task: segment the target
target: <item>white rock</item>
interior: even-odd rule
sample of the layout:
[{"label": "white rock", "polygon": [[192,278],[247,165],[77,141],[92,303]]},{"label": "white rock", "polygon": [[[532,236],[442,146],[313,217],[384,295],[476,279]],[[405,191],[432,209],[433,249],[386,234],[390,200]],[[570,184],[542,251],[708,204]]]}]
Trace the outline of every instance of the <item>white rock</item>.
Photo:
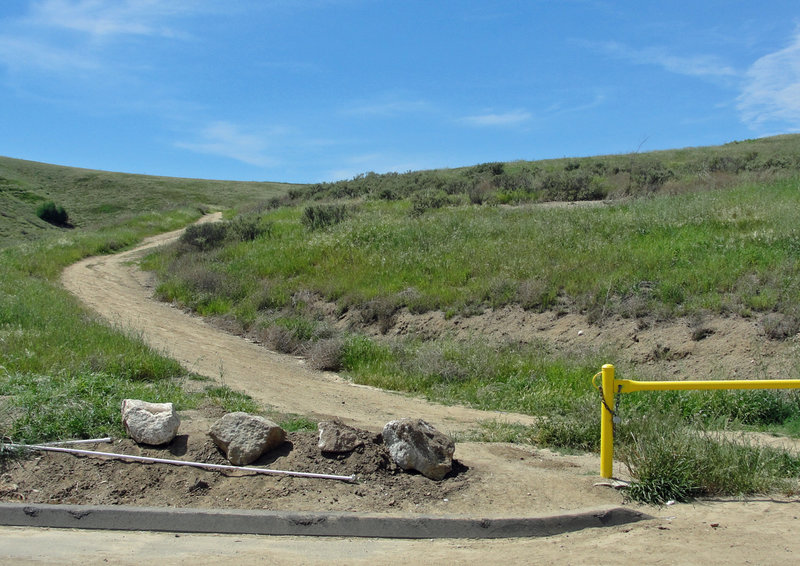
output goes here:
[{"label": "white rock", "polygon": [[121,407],[123,424],[128,434],[138,443],[154,445],[162,445],[171,442],[177,434],[180,424],[180,420],[171,403],[151,403],[134,399],[123,399]]}]

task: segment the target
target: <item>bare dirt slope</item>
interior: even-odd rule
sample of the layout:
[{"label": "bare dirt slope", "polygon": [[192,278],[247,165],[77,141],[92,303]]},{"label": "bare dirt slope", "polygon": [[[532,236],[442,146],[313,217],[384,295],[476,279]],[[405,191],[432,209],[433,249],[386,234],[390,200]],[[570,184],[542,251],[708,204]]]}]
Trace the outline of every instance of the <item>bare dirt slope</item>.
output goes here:
[{"label": "bare dirt slope", "polygon": [[[167,563],[217,563],[220,557],[235,557],[241,562],[269,561],[312,564],[333,562],[364,563],[396,563],[398,553],[409,562],[531,562],[587,564],[596,563],[700,564],[713,562],[774,564],[791,562],[800,551],[800,541],[796,536],[800,504],[797,499],[758,498],[745,501],[710,501],[645,510],[657,519],[632,525],[539,539],[496,541],[374,541],[335,539],[308,541],[287,537],[268,542],[258,537],[221,537],[98,533],[75,538],[55,531],[33,532],[26,529],[2,529],[5,550],[0,554],[26,564],[56,559],[65,563],[99,563],[110,559],[129,564],[152,555],[169,556]],[[295,358],[277,355],[244,340],[220,332],[199,319],[150,300],[152,288],[148,277],[135,270],[134,259],[145,250],[177,236],[176,232],[149,240],[141,249],[116,256],[87,259],[64,272],[64,285],[109,321],[142,334],[145,340],[181,361],[187,368],[248,392],[258,400],[281,411],[341,419],[373,431],[394,417],[422,417],[447,432],[463,431],[488,418],[531,423],[529,416],[483,412],[459,407],[446,407],[399,395],[350,384],[335,375],[309,371]],[[210,482],[203,471],[182,476],[170,468],[153,466],[150,479],[137,478],[138,486],[165,484],[152,491],[170,504],[193,506],[218,491],[228,506],[397,512],[455,513],[477,516],[526,515],[623,502],[619,491],[594,486],[599,463],[593,455],[563,456],[526,447],[499,444],[459,443],[456,453],[460,468],[441,485],[432,486],[416,476],[397,493],[388,484],[362,485],[362,496],[355,495],[350,484],[311,483],[267,478],[221,478]],[[18,466],[46,470],[61,466],[61,494],[37,500],[112,502],[112,490],[81,489],[79,484],[101,484],[109,474],[117,482],[135,465],[82,462],[77,467],[58,455],[45,455]],[[203,420],[214,416],[200,413],[187,417],[188,437],[203,444]],[[7,476],[4,499],[13,499],[23,488]],[[204,450],[187,442],[186,451]],[[295,441],[299,456],[304,440]],[[220,505],[219,500],[208,499],[207,505]],[[253,498],[248,493],[270,494]],[[230,487],[247,481],[247,487]],[[140,502],[154,503],[143,496]]]}]

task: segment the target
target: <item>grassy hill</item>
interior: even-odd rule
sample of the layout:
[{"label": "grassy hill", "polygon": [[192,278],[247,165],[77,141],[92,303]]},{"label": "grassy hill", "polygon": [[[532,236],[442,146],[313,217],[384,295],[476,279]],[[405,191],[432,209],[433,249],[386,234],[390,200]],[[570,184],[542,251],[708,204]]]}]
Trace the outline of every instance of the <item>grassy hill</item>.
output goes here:
[{"label": "grassy hill", "polygon": [[162,177],[109,172],[59,166],[4,157],[0,157],[0,246],[20,241],[30,241],[63,230],[40,219],[36,214],[37,205],[50,201],[62,207],[68,212],[70,224],[76,228],[92,230],[111,225],[142,214],[152,212],[164,212],[185,207],[210,207],[222,209],[232,208],[243,203],[267,199],[285,193],[293,185],[278,183],[221,181]]},{"label": "grassy hill", "polygon": [[[486,163],[466,168],[383,174],[369,173],[334,183],[296,185],[176,179],[85,170],[0,158],[0,413],[0,436],[40,441],[114,430],[119,399],[126,394],[176,402],[180,407],[199,402],[180,387],[180,368],[130,337],[97,321],[58,286],[59,271],[79,258],[127,247],[147,235],[187,225],[209,207],[228,210],[228,221],[191,228],[177,245],[148,257],[147,264],[161,275],[160,295],[208,315],[222,315],[273,348],[306,355],[314,367],[341,370],[352,380],[488,409],[521,411],[543,417],[532,429],[487,430],[484,437],[590,450],[598,443],[597,394],[587,383],[609,352],[557,352],[538,340],[523,342],[459,341],[435,334],[383,335],[401,313],[441,312],[446,320],[508,307],[585,317],[585,323],[600,326],[608,316],[634,320],[643,327],[710,314],[759,321],[771,341],[793,340],[800,327],[800,232],[800,135],[733,142],[722,146],[534,162]],[[794,390],[743,396],[722,391],[630,399],[618,439],[643,488],[637,498],[656,501],[707,493],[751,493],[785,486],[800,470],[799,458],[758,448],[719,444],[711,435],[692,432],[730,426],[789,427],[800,422],[800,397]],[[49,200],[68,211],[73,228],[52,226],[36,217],[36,206]]]},{"label": "grassy hill", "polygon": [[496,204],[514,204],[549,201],[574,201],[649,195],[655,193],[673,193],[724,187],[747,179],[758,180],[800,172],[800,135],[784,135],[774,137],[733,142],[720,146],[689,148],[641,153],[546,160],[485,163],[465,168],[382,174],[366,173],[349,180],[311,185],[290,192],[296,199],[323,200],[359,197],[386,200],[400,200],[422,193],[441,202],[464,202]]}]

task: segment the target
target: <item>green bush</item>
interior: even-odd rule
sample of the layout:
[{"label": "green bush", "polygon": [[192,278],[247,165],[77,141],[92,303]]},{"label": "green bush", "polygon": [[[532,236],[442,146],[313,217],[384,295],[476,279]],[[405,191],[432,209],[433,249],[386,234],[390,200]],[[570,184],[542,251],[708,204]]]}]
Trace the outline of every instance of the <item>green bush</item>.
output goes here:
[{"label": "green bush", "polygon": [[326,204],[322,205],[314,205],[305,207],[302,220],[307,229],[313,231],[337,224],[346,219],[348,215],[348,211],[346,205],[336,204]]},{"label": "green bush", "polygon": [[204,223],[202,224],[195,224],[188,226],[179,239],[180,243],[197,249],[203,251],[207,251],[220,246],[225,242],[228,234],[228,225],[224,223]]},{"label": "green bush", "polygon": [[450,203],[447,194],[442,191],[437,190],[433,191],[427,191],[415,193],[411,196],[411,216],[420,216],[424,213],[429,210],[441,208]]},{"label": "green bush", "polygon": [[41,219],[53,225],[62,226],[68,224],[68,214],[62,206],[55,204],[52,200],[39,205],[36,210],[36,215]]}]

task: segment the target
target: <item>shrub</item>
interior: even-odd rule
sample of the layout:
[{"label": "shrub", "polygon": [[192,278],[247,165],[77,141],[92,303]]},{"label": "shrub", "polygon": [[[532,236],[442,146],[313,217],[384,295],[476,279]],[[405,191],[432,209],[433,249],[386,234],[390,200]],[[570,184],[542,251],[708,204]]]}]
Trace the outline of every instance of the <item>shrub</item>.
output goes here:
[{"label": "shrub", "polygon": [[539,187],[548,200],[572,201],[595,200],[604,198],[607,192],[602,178],[577,169],[566,172],[553,172],[543,175]]},{"label": "shrub", "polygon": [[443,191],[435,190],[415,193],[411,196],[411,203],[412,207],[411,212],[411,216],[420,216],[424,213],[429,210],[441,208],[450,202],[447,196]]},{"label": "shrub", "polygon": [[336,204],[325,204],[323,205],[316,205],[308,206],[304,209],[302,221],[307,228],[312,231],[320,229],[340,223],[347,218],[348,212],[346,205]]},{"label": "shrub", "polygon": [[67,225],[68,219],[68,214],[62,206],[55,204],[52,200],[39,205],[36,210],[36,215],[41,219],[51,224],[59,226]]},{"label": "shrub", "polygon": [[261,216],[252,216],[248,217],[240,216],[228,222],[228,236],[238,241],[245,242],[253,241],[264,234],[272,235],[273,223],[261,224]]},{"label": "shrub", "polygon": [[492,191],[492,185],[488,179],[482,179],[478,181],[469,189],[468,194],[469,199],[472,204],[480,205],[485,202]]},{"label": "shrub", "polygon": [[332,338],[317,341],[310,347],[307,358],[307,365],[312,369],[332,371],[338,371],[342,369],[342,359],[344,347],[344,342],[338,338]]},{"label": "shrub", "polygon": [[179,239],[180,243],[190,246],[202,251],[207,251],[223,244],[227,238],[228,230],[228,223],[204,223],[202,224],[195,224],[188,226]]}]

